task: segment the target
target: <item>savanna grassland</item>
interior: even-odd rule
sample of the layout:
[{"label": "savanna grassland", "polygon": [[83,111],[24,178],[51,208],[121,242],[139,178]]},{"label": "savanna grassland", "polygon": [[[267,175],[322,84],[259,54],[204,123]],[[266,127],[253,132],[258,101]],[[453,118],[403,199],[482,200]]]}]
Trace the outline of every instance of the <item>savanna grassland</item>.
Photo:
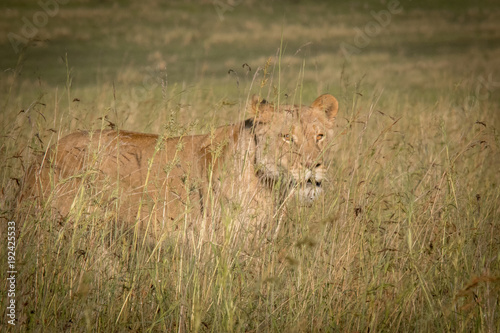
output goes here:
[{"label": "savanna grassland", "polygon": [[[48,12],[33,1],[3,1],[0,7],[0,172],[1,190],[0,307],[2,331],[199,332],[500,332],[500,6],[494,1],[360,1],[344,4],[322,1],[172,1],[69,1]],[[337,97],[340,106],[325,194],[309,208],[292,203],[281,226],[271,216],[268,222],[274,234],[250,250],[219,238],[205,244],[189,237],[189,228],[153,247],[121,236],[111,218],[83,196],[76,201],[67,219],[54,219],[47,207],[28,200],[15,202],[27,166],[59,138],[75,130],[96,130],[110,127],[169,135],[206,133],[215,127],[241,120],[249,96],[256,93],[275,103],[309,104],[325,91]],[[15,257],[8,259],[7,222],[16,222]],[[8,263],[15,261],[15,297],[9,297]],[[15,326],[8,324],[10,299],[16,300]],[[228,227],[233,222],[230,208],[219,219]],[[31,37],[25,22],[38,23]]]}]

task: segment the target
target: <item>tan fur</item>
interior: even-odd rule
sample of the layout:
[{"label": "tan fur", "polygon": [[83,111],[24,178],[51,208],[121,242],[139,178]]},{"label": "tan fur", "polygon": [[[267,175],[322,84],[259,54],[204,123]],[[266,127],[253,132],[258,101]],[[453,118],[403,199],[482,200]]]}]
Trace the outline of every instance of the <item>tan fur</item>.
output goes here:
[{"label": "tan fur", "polygon": [[[333,96],[326,94],[317,98],[310,106],[282,105],[278,107],[254,97],[249,106],[249,111],[253,117],[241,123],[218,128],[211,134],[162,139],[158,135],[112,130],[73,133],[63,138],[49,150],[39,168],[33,174],[27,185],[42,202],[50,202],[54,210],[62,217],[90,213],[96,208],[103,212],[119,212],[110,215],[129,229],[136,227],[157,239],[163,234],[179,228],[184,222],[191,223],[215,215],[219,206],[232,207],[243,223],[255,223],[272,217],[287,198],[295,194],[305,202],[313,201],[321,191],[320,184],[325,174],[324,151],[333,134],[333,123],[338,110],[338,102]],[[83,197],[89,199],[84,207],[76,203]]]}]

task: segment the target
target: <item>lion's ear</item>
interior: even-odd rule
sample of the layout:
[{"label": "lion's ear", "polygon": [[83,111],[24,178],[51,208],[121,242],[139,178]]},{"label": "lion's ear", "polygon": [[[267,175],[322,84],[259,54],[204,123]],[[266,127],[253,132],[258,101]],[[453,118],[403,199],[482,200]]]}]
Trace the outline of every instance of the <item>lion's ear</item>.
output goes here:
[{"label": "lion's ear", "polygon": [[269,104],[268,103],[265,99],[261,99],[258,95],[255,94],[252,96],[251,105],[250,111],[254,114],[258,113],[260,109],[264,107]]},{"label": "lion's ear", "polygon": [[324,94],[320,96],[312,103],[311,107],[314,108],[320,109],[321,111],[325,112],[329,120],[333,121],[335,118],[337,114],[338,110],[338,103],[337,99],[333,96],[329,94]]},{"label": "lion's ear", "polygon": [[257,121],[262,122],[266,122],[270,120],[272,116],[272,113],[274,110],[271,103],[270,105],[266,100],[262,99],[257,95],[253,95],[249,110],[250,113],[254,115]]},{"label": "lion's ear", "polygon": [[260,105],[261,100],[259,96],[255,94],[252,96],[251,103],[251,108],[250,108],[253,114],[254,112],[254,115],[257,111],[259,103]]}]

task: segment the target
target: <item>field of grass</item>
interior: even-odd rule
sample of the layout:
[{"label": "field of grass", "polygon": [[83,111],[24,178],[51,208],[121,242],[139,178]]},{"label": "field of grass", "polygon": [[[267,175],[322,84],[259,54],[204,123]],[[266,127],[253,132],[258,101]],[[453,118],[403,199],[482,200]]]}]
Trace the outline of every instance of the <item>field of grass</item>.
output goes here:
[{"label": "field of grass", "polygon": [[[0,13],[0,214],[2,241],[0,251],[1,331],[201,332],[500,332],[500,6],[494,1],[435,1],[360,1],[339,5],[324,1],[149,1],[145,2],[80,0],[60,4],[50,14],[33,1],[4,1]],[[273,239],[263,239],[259,247],[244,250],[226,241],[205,245],[170,239],[154,248],[136,245],[113,231],[113,223],[103,215],[86,212],[83,201],[73,208],[80,213],[78,221],[57,221],[45,210],[28,201],[16,204],[17,188],[34,157],[66,134],[79,129],[98,129],[113,124],[121,129],[157,133],[207,133],[213,127],[238,121],[248,97],[257,92],[273,102],[309,104],[325,91],[336,96],[340,104],[334,147],[325,193],[312,207],[290,206],[283,225]],[[7,222],[16,221],[15,298],[9,298]],[[16,326],[8,324],[9,299],[16,299]],[[39,22],[35,36],[25,39],[25,22]],[[231,224],[230,212],[223,220]],[[12,47],[13,33],[19,37]],[[278,222],[268,219],[271,228]]]}]

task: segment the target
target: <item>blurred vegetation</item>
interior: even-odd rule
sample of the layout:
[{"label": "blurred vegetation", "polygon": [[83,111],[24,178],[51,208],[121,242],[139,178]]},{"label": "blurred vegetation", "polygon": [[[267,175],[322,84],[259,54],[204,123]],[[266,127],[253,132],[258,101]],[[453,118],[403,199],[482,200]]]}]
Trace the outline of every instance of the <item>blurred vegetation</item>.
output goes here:
[{"label": "blurred vegetation", "polygon": [[[500,3],[496,1],[402,1],[386,26],[377,29],[374,14],[387,10],[391,0],[335,2],[327,1],[71,1],[60,7],[21,52],[15,53],[8,39],[9,32],[21,35],[25,17],[30,23],[41,8],[35,1],[6,1],[0,3],[0,117],[1,221],[12,219],[17,185],[35,153],[43,151],[59,137],[75,130],[102,128],[111,123],[130,130],[160,133],[194,124],[192,133],[205,133],[215,126],[237,121],[249,95],[256,93],[275,101],[309,104],[321,93],[329,92],[340,100],[335,153],[329,173],[329,187],[324,197],[311,208],[291,207],[291,214],[277,239],[248,254],[223,246],[211,246],[203,259],[188,249],[134,249],[122,239],[110,244],[98,237],[90,238],[86,228],[107,225],[103,216],[88,215],[72,235],[70,247],[59,225],[44,211],[31,212],[22,230],[18,281],[21,331],[215,331],[408,331],[499,332],[500,168]],[[373,32],[361,48],[359,34],[366,29]],[[358,50],[347,57],[341,45],[354,46]],[[112,264],[101,257],[106,250],[115,256]],[[1,308],[5,309],[6,298],[2,295]]]}]

